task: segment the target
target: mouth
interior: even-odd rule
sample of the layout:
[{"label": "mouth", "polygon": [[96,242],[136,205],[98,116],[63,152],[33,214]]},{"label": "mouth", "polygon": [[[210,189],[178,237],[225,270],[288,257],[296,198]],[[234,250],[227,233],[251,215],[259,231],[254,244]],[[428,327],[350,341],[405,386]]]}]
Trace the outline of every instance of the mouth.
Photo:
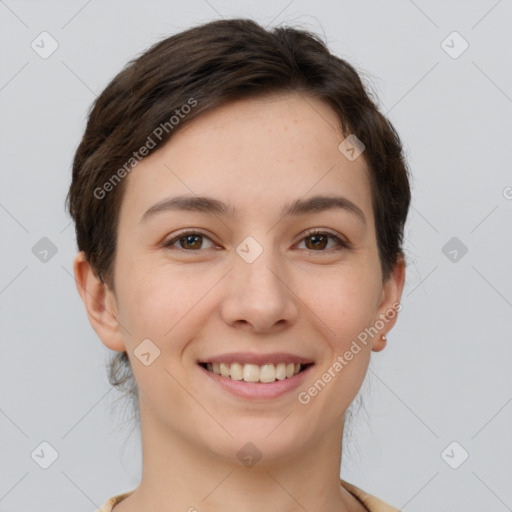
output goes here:
[{"label": "mouth", "polygon": [[251,383],[270,384],[279,381],[284,381],[293,377],[307,370],[314,363],[287,363],[283,362],[275,363],[269,363],[260,365],[248,363],[230,362],[199,362],[198,364],[207,371],[233,381],[241,381]]}]

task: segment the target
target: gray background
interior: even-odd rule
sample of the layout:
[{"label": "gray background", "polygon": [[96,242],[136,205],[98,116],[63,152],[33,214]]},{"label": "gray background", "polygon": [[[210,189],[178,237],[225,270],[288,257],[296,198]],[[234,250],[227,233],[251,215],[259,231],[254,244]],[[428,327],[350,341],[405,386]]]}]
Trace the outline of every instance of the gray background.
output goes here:
[{"label": "gray background", "polygon": [[[0,219],[1,230],[0,321],[0,510],[4,512],[35,511],[93,511],[110,496],[135,488],[141,475],[138,431],[129,436],[129,424],[123,424],[122,407],[113,407],[117,392],[110,390],[104,366],[108,353],[90,326],[72,276],[72,260],[76,250],[73,227],[64,209],[72,158],[83,131],[89,105],[125,63],[157,40],[197,24],[222,17],[251,17],[264,24],[293,24],[319,33],[335,53],[349,61],[368,78],[404,142],[413,175],[413,201],[406,231],[405,247],[409,265],[399,321],[390,334],[387,350],[374,355],[362,392],[365,406],[358,415],[341,470],[344,478],[407,512],[512,511],[512,373],[509,368],[512,355],[512,175],[511,171],[512,95],[512,0],[453,1],[262,1],[192,0],[188,2],[72,0],[68,2],[0,0],[0,108],[1,152]],[[41,58],[30,46],[46,30],[60,45],[48,59]],[[30,456],[46,440],[58,453],[58,459],[44,470]],[[44,262],[37,256],[38,240],[47,236],[58,250]],[[449,35],[456,30],[470,45],[460,56],[462,41]],[[463,448],[470,457],[456,469],[448,466],[460,463]],[[455,236],[455,246],[442,249]],[[455,450],[442,451],[455,440]]]}]

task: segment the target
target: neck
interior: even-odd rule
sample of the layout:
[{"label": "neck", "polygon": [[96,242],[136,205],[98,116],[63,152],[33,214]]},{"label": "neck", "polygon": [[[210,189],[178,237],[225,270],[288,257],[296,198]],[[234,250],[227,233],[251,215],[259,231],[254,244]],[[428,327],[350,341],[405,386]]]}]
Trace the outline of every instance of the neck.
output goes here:
[{"label": "neck", "polygon": [[[341,487],[339,475],[343,428],[338,424],[314,446],[300,448],[293,454],[272,461],[265,457],[251,466],[245,466],[237,459],[231,460],[190,441],[187,436],[170,430],[145,408],[141,402],[141,423],[143,466],[141,483],[133,493],[115,508],[115,512],[129,512],[133,510],[159,510],[163,512],[179,510],[191,512],[258,512],[267,507],[277,512],[302,512],[306,510],[321,510],[327,512],[350,512],[367,510],[350,493]],[[242,446],[246,443],[233,443]]]}]

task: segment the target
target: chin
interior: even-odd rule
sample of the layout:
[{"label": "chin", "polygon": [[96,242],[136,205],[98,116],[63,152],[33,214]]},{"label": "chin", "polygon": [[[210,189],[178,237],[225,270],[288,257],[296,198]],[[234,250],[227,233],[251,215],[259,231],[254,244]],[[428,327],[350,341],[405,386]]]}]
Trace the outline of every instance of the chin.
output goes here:
[{"label": "chin", "polygon": [[227,429],[233,437],[231,437],[219,427],[217,437],[202,440],[209,450],[217,457],[229,463],[241,464],[250,467],[251,461],[256,463],[260,466],[278,464],[292,459],[309,444],[305,435],[305,425],[285,425],[289,419],[285,419],[287,414],[283,414],[278,420],[274,417],[256,420],[252,418],[229,425]]}]

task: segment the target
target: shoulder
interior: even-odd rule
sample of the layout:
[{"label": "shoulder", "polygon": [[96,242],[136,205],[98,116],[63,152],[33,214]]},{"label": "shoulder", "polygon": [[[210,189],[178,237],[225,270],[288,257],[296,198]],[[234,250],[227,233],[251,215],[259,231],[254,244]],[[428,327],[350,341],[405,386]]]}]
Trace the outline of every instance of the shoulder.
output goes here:
[{"label": "shoulder", "polygon": [[96,512],[111,512],[114,506],[133,493],[133,491],[129,491],[121,494],[116,495],[109,498]]},{"label": "shoulder", "polygon": [[368,508],[369,512],[400,512],[398,509],[367,493],[354,485],[349,483],[342,479],[340,479],[341,484],[343,488],[344,488],[352,494],[357,498]]},{"label": "shoulder", "polygon": [[[401,512],[397,509],[377,498],[367,493],[354,485],[349,483],[340,478],[340,482],[343,487],[357,498],[368,508],[369,512]],[[113,507],[127,497],[134,491],[127,492],[110,497],[96,512],[112,512]]]}]

